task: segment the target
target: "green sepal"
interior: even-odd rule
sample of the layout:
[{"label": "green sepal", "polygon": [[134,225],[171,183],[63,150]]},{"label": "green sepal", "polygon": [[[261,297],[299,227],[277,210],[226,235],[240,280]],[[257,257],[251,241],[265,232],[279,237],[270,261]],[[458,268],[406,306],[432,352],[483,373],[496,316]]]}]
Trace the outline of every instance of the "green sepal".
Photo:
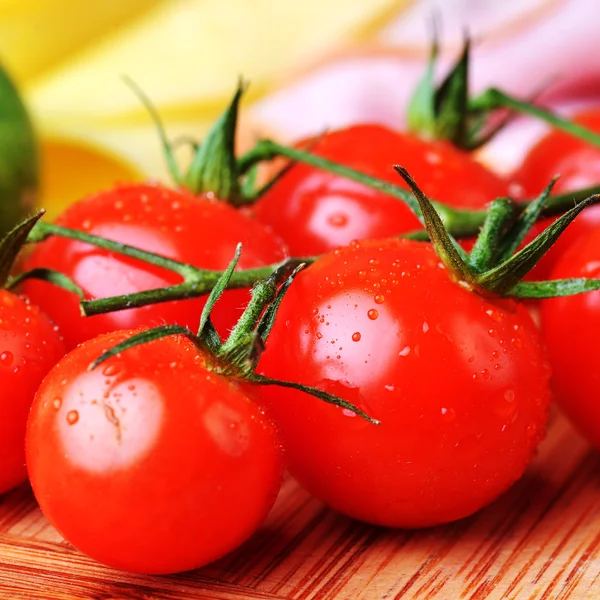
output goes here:
[{"label": "green sepal", "polygon": [[431,202],[418,186],[412,177],[404,167],[395,164],[394,169],[404,180],[410,188],[419,205],[422,218],[432,244],[443,263],[448,267],[452,274],[461,280],[469,283],[473,282],[474,275],[467,265],[467,255],[452,236],[447,231],[442,220]]},{"label": "green sepal", "polygon": [[88,366],[88,370],[93,370],[108,359],[129,349],[167,337],[178,335],[183,335],[187,337],[195,343],[197,343],[197,338],[189,328],[176,325],[166,325],[141,332],[127,339],[104,352]]},{"label": "green sepal", "polygon": [[278,308],[284,296],[296,275],[307,264],[295,259],[289,259],[284,262],[266,278],[255,283],[251,292],[251,298],[245,310],[226,340],[217,353],[218,357],[222,363],[231,365],[240,372],[248,376],[254,371],[265,348],[265,344],[274,322]]},{"label": "green sepal", "polygon": [[379,420],[372,418],[363,411],[354,405],[338,397],[317,388],[296,383],[274,379],[256,374],[251,377],[250,381],[257,384],[264,385],[275,385],[281,387],[298,390],[315,397],[325,402],[350,411],[366,420],[372,424],[377,425],[381,423]]},{"label": "green sepal", "polygon": [[226,269],[219,278],[211,291],[201,314],[198,332],[198,338],[214,352],[218,352],[221,348],[222,343],[220,337],[211,320],[210,316],[215,305],[227,287],[241,255],[242,244],[238,243],[233,258]]},{"label": "green sepal", "polygon": [[218,198],[229,202],[234,205],[243,201],[239,179],[241,174],[238,168],[238,164],[235,154],[235,138],[240,100],[245,90],[244,83],[240,81],[231,103],[215,123],[197,150],[183,182],[186,188],[197,194],[212,192]]},{"label": "green sepal", "polygon": [[163,122],[158,112],[150,99],[140,87],[129,76],[123,76],[123,80],[130,88],[141,102],[148,112],[158,133],[163,149],[164,156],[167,163],[168,169],[173,181],[177,185],[183,184],[183,178],[174,155],[173,144],[169,142]]},{"label": "green sepal", "polygon": [[600,195],[594,195],[585,200],[567,212],[550,225],[531,242],[513,256],[486,272],[476,277],[475,282],[476,286],[496,294],[504,295],[514,288],[525,275],[531,270],[554,243],[565,229],[585,207],[596,202],[600,199]]},{"label": "green sepal", "polygon": [[434,33],[427,65],[424,75],[418,84],[412,97],[409,102],[407,112],[406,120],[408,129],[412,132],[429,137],[436,137],[436,97],[435,74],[436,67],[439,51],[439,45],[437,37],[437,33]]},{"label": "green sepal", "polygon": [[276,315],[280,305],[284,297],[297,274],[306,267],[306,263],[301,263],[295,268],[284,283],[280,287],[273,301],[268,306],[260,320],[260,321],[256,329],[258,335],[263,344],[266,344],[268,338],[274,324]]},{"label": "green sepal", "polygon": [[468,129],[468,79],[470,44],[468,37],[464,43],[460,57],[436,92],[435,101],[436,120],[435,137],[450,140],[456,147],[472,150],[475,146],[470,138],[470,133]]},{"label": "green sepal", "polygon": [[29,234],[44,213],[42,210],[18,224],[4,236],[0,242],[0,286],[4,286],[7,282],[9,278],[15,261],[21,249],[27,242]]},{"label": "green sepal", "polygon": [[515,211],[515,207],[513,202],[507,198],[498,198],[490,204],[487,215],[480,232],[472,249],[467,259],[467,264],[473,273],[479,274],[488,270],[493,264],[499,241],[504,235],[509,224],[514,219]]},{"label": "green sepal", "polygon": [[241,198],[243,198],[243,204],[249,204],[255,202],[258,198],[257,182],[259,171],[259,163],[253,164],[245,175],[241,184]]},{"label": "green sepal", "polygon": [[471,111],[469,104],[469,85],[470,39],[465,38],[461,54],[439,86],[435,82],[435,71],[439,53],[438,37],[434,37],[425,73],[418,85],[408,107],[407,122],[410,130],[425,137],[450,140],[457,147],[467,150],[474,150],[487,142],[500,127],[488,128],[487,111]]},{"label": "green sepal", "polygon": [[33,279],[45,281],[72,293],[76,294],[82,301],[85,296],[84,291],[69,277],[63,273],[49,268],[36,268],[20,273],[13,277],[9,277],[5,285],[5,289],[12,289],[26,280]]},{"label": "green sepal", "polygon": [[498,248],[497,262],[501,262],[511,257],[517,250],[539,218],[558,177],[556,175],[539,196],[529,204],[521,213],[511,228],[509,228]]}]

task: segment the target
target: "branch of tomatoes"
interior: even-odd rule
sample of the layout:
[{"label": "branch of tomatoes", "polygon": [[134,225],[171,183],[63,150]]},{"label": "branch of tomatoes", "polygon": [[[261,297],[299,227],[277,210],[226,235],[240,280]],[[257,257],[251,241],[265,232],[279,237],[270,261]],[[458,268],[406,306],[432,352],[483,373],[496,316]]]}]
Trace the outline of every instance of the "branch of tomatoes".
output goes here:
[{"label": "branch of tomatoes", "polygon": [[[216,285],[224,272],[199,268],[127,245],[81,231],[62,227],[54,224],[38,221],[28,237],[28,242],[41,242],[52,234],[80,241],[169,270],[181,276],[182,282],[175,285],[135,293],[92,300],[82,300],[81,308],[84,315],[89,316],[170,301],[188,299],[208,294]],[[533,221],[529,220],[529,226],[542,216],[568,211],[572,218],[589,203],[597,201],[592,192],[600,192],[600,186],[552,197],[544,194],[541,202],[516,203],[507,198],[506,202],[511,206],[512,221],[516,222],[534,206],[536,211]],[[361,182],[372,184],[402,200],[409,197],[408,205],[422,222],[426,222],[419,202],[410,192],[313,155],[265,141],[261,147],[263,152],[286,152],[286,156],[295,159],[310,160],[312,165],[321,166],[323,162],[340,174]],[[444,230],[451,238],[470,237],[477,235],[490,216],[490,210],[459,210],[431,202],[443,225]],[[257,268],[234,271],[226,286],[230,289],[249,287],[282,269],[291,272],[301,264],[310,264],[320,257],[291,257],[282,262]],[[557,293],[556,285],[545,284],[544,290],[536,288],[534,284],[519,283],[523,296],[544,297]],[[415,239],[429,239],[432,231],[425,229],[400,236]],[[577,286],[564,286],[565,293],[576,293]],[[586,284],[584,291],[594,288],[594,284]],[[506,252],[502,259],[508,259]],[[513,242],[512,249],[517,249]]]}]

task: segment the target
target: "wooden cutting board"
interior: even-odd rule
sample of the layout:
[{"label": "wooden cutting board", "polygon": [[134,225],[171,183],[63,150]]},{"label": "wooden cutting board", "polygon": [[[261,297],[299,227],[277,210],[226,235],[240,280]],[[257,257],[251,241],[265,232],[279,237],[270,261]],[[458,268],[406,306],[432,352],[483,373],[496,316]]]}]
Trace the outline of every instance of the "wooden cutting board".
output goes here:
[{"label": "wooden cutting board", "polygon": [[600,455],[593,451],[560,416],[555,416],[538,456],[522,480],[494,504],[474,516],[454,524],[421,531],[392,531],[360,524],[334,513],[306,494],[291,479],[287,480],[272,514],[261,531],[236,552],[206,568],[181,575],[165,577],[146,577],[119,572],[99,565],[71,548],[46,522],[26,485],[0,499],[0,598],[5,599],[175,599],[230,600],[234,599],[355,600],[447,600],[516,599],[533,600],[600,599]]}]

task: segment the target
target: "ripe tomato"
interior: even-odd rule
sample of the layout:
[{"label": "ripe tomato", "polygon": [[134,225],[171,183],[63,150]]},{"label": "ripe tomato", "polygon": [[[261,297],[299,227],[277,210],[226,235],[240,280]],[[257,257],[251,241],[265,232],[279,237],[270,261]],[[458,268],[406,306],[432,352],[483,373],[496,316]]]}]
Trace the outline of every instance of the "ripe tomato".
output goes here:
[{"label": "ripe tomato", "polygon": [[[541,192],[553,176],[560,175],[552,192],[556,194],[600,184],[600,149],[584,141],[557,130],[552,130],[531,149],[520,167],[513,175],[514,181],[522,187],[526,197],[533,197]],[[544,257],[536,268],[537,278],[545,278],[562,255],[576,240],[591,229],[600,226],[600,206],[589,207],[579,215],[561,236],[554,246]],[[600,132],[600,107],[575,115],[574,121],[596,132]],[[548,221],[542,223],[538,231],[548,225]]]},{"label": "ripe tomato", "polygon": [[350,244],[325,256],[299,274],[284,299],[259,367],[265,375],[312,385],[349,400],[382,423],[375,427],[352,413],[297,394],[294,390],[263,391],[279,421],[291,472],[307,490],[338,511],[369,523],[397,527],[424,527],[465,517],[489,503],[521,476],[544,432],[549,400],[549,370],[537,329],[523,306],[511,300],[492,301],[453,282],[429,244],[391,239]]},{"label": "ripe tomato", "polygon": [[[403,202],[350,180],[297,162],[257,203],[254,210],[259,219],[268,224],[288,245],[291,254],[297,256],[315,255],[346,244],[355,239],[367,239],[388,237],[422,227],[410,210]],[[480,208],[497,197],[509,195],[508,184],[471,159],[468,155],[444,141],[427,141],[408,133],[399,133],[378,125],[359,125],[327,133],[310,148],[312,153],[398,185],[407,187],[392,168],[392,164],[403,164],[429,196],[455,207]]]},{"label": "ripe tomato", "polygon": [[27,301],[5,290],[0,290],[0,475],[0,495],[23,481],[27,478],[24,449],[25,427],[28,413],[36,391],[43,378],[65,352],[62,339],[56,328],[38,308]]},{"label": "ripe tomato", "polygon": [[28,424],[26,443],[28,469],[33,490],[46,517],[69,542],[88,555],[115,568],[144,573],[169,573],[197,568],[229,552],[248,538],[266,517],[278,493],[283,470],[281,448],[275,428],[244,387],[205,368],[206,360],[186,337],[167,338],[130,349],[89,372],[88,365],[104,351],[127,338],[132,332],[115,332],[88,341],[69,353],[48,375],[35,398]]},{"label": "ripe tomato", "polygon": [[[69,207],[57,220],[57,224],[95,234],[200,267],[217,270],[226,268],[239,241],[245,245],[237,268],[250,268],[278,262],[286,258],[283,246],[264,225],[244,215],[227,204],[215,200],[208,196],[196,197],[188,193],[150,184],[133,184],[91,196]],[[27,263],[26,268],[50,267],[71,277],[85,292],[89,299],[137,292],[179,283],[181,279],[174,273],[76,241],[55,236],[38,245]],[[69,348],[84,340],[109,331],[170,323],[197,328],[205,299],[171,302],[86,318],[80,315],[78,298],[73,294],[44,282],[30,281],[25,286],[26,293],[60,326]],[[213,312],[213,321],[222,335],[233,326],[240,315],[249,295],[247,290],[227,291]]]},{"label": "ripe tomato", "polygon": [[[600,328],[600,292],[595,291],[574,296],[549,299],[541,302],[541,328],[547,347],[553,375],[552,381],[557,401],[574,423],[596,448],[600,448],[600,407],[597,401],[596,392],[600,383],[600,374],[597,364]],[[596,228],[590,231],[571,246],[556,264],[551,274],[552,279],[579,277],[600,278],[600,229]]]}]

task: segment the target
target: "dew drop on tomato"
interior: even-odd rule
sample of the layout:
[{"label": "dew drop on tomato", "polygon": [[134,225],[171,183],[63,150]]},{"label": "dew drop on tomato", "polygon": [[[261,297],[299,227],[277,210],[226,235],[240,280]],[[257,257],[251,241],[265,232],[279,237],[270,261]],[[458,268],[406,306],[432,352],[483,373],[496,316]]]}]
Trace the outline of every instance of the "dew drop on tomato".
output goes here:
[{"label": "dew drop on tomato", "polygon": [[8,367],[12,365],[14,358],[14,356],[12,352],[8,351],[5,351],[0,354],[0,364],[3,366]]}]

